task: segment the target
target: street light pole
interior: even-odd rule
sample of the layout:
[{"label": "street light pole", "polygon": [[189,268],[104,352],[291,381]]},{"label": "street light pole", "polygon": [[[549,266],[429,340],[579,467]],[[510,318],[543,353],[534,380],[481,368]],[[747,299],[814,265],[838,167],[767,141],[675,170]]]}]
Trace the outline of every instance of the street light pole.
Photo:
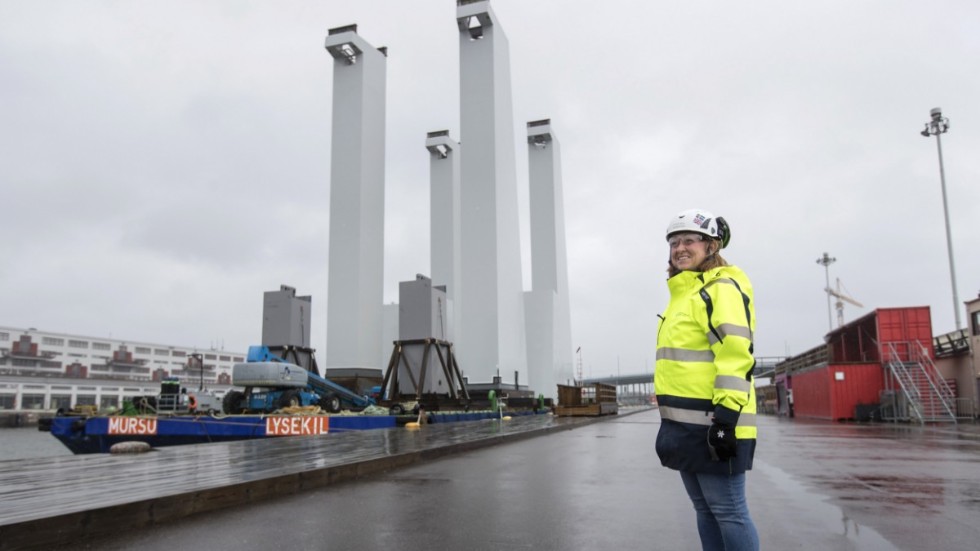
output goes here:
[{"label": "street light pole", "polygon": [[[825,268],[825,272],[826,284],[825,289],[829,290],[829,265],[836,261],[836,257],[830,257],[828,253],[824,252],[822,257],[817,259],[816,263],[823,265]],[[833,325],[831,313],[831,296],[829,292],[827,292],[827,301],[828,321],[829,331],[833,331]]]},{"label": "street light pole", "polygon": [[949,262],[955,320],[957,331],[962,329],[960,310],[960,304],[958,296],[955,272],[955,267],[949,216],[941,142],[941,134],[946,133],[950,127],[949,119],[942,116],[941,108],[937,107],[930,111],[931,121],[925,124],[925,128],[920,132],[923,137],[936,136],[940,171],[946,237]]}]

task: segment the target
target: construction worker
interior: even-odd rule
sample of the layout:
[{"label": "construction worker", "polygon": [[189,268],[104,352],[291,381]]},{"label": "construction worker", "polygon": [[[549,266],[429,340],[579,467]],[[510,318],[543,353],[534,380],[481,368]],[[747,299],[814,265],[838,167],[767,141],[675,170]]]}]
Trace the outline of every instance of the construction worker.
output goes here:
[{"label": "construction worker", "polygon": [[678,213],[669,223],[666,234],[670,249],[668,275],[670,302],[659,321],[654,384],[662,421],[656,443],[656,450],[663,465],[679,472],[697,515],[697,526],[703,550],[759,550],[758,536],[745,499],[745,472],[751,468],[756,444],[756,401],[752,375],[754,364],[752,343],[755,322],[752,285],[744,272],[726,262],[718,252],[729,244],[731,232],[725,220],[699,208]]}]

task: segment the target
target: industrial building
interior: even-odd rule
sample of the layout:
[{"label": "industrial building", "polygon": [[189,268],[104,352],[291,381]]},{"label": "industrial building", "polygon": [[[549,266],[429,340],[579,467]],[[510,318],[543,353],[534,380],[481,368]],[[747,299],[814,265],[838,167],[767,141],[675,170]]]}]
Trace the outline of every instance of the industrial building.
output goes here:
[{"label": "industrial building", "polygon": [[219,391],[230,387],[232,365],[245,360],[246,353],[210,349],[44,331],[36,329],[0,326],[0,410],[50,410],[88,404],[105,408],[121,406],[124,397],[159,393],[159,385],[154,383],[173,375],[190,384],[197,383]]},{"label": "industrial building", "polygon": [[774,378],[776,410],[780,415],[827,420],[872,420],[926,423],[977,419],[980,388],[980,373],[975,355],[971,353],[980,342],[980,298],[966,303],[970,328],[937,336],[933,335],[930,307],[879,308],[827,333],[824,344],[782,361],[775,366]]}]

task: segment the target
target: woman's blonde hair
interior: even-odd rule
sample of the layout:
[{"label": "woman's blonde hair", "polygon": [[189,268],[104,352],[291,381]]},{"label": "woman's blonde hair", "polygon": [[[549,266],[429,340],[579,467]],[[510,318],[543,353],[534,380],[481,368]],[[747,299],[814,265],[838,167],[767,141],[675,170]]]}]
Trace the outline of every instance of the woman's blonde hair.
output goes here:
[{"label": "woman's blonde hair", "polygon": [[[718,239],[707,239],[707,258],[693,271],[705,272],[715,268],[729,265],[727,261],[720,255],[721,243]],[[669,262],[668,271],[669,278],[681,273],[682,270],[677,269],[673,264]]]}]

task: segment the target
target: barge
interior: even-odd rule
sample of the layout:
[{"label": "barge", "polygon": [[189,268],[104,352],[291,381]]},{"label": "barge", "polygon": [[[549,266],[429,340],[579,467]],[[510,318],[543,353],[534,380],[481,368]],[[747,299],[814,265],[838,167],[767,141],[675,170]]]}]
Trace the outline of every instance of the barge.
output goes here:
[{"label": "barge", "polygon": [[[421,415],[295,415],[281,414],[209,416],[203,415],[145,416],[110,415],[106,416],[59,416],[40,420],[38,430],[49,432],[75,454],[109,453],[113,445],[128,442],[143,442],[154,448],[160,447],[292,436],[308,437],[341,432],[393,428],[404,426],[410,422],[421,420],[423,424],[474,421],[501,418],[502,412],[487,411],[425,412]],[[507,416],[546,414],[546,410],[506,411]]]}]

